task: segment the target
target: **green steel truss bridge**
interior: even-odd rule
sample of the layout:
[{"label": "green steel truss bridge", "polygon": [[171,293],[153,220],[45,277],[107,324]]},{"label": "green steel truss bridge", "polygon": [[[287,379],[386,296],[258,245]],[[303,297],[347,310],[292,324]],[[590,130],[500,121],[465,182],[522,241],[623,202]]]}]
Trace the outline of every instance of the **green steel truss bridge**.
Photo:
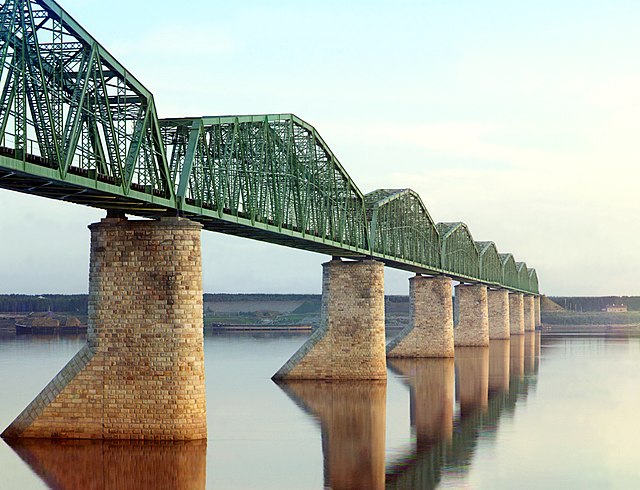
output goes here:
[{"label": "green steel truss bridge", "polygon": [[478,282],[528,293],[538,293],[537,273],[509,254],[500,254],[493,242],[476,242],[464,223],[435,223],[420,197],[411,189],[380,189],[363,195],[315,128],[291,114],[158,119],[153,95],[53,0],[4,0],[0,7],[0,188],[151,218],[177,214],[201,223],[205,229],[347,258],[373,258],[395,268],[426,274],[444,274],[464,282]]}]

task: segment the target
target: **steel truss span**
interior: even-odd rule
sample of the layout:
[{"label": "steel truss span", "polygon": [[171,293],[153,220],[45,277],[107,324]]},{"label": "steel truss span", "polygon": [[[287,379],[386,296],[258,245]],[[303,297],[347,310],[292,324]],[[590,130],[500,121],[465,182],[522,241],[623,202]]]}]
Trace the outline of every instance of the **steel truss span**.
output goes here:
[{"label": "steel truss span", "polygon": [[380,189],[364,195],[314,128],[292,114],[158,119],[153,95],[53,0],[5,0],[0,7],[0,187],[7,189],[150,218],[178,214],[202,223],[205,229],[347,258],[375,258],[392,267],[424,274],[445,274],[457,279],[538,295],[537,273],[508,254],[499,254],[493,242],[475,242],[464,223],[435,223],[419,195],[410,189]]}]

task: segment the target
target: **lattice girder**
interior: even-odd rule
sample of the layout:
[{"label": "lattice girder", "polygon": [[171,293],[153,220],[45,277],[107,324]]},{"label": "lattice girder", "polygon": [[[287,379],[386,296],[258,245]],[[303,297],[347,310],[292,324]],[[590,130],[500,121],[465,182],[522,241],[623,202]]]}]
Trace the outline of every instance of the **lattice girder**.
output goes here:
[{"label": "lattice girder", "polygon": [[441,242],[441,260],[442,268],[446,270],[451,271],[462,277],[472,279],[480,279],[479,264],[479,253],[472,236],[466,225],[460,222],[454,222],[452,223],[438,223],[437,227],[440,234]]},{"label": "lattice girder", "polygon": [[525,262],[516,262],[516,268],[518,275],[518,282],[516,287],[522,290],[528,291],[529,287],[529,276],[528,269]]},{"label": "lattice girder", "polygon": [[536,293],[539,291],[539,287],[537,273],[535,269],[533,268],[528,268],[528,273],[529,279],[528,286],[528,290],[532,292]]},{"label": "lattice girder", "polygon": [[283,230],[288,230],[364,250],[368,249],[363,195],[313,128],[291,114],[232,117],[214,117],[162,120],[161,124],[164,143],[167,149],[177,197],[182,208],[197,207],[215,212],[219,218],[237,217],[249,220],[252,225],[259,223]]},{"label": "lattice girder", "polygon": [[500,253],[499,256],[502,263],[503,278],[502,282],[505,286],[513,288],[517,288],[519,279],[518,272],[516,266],[516,262],[512,254],[506,253]]},{"label": "lattice girder", "polygon": [[68,173],[91,177],[104,183],[118,186],[125,195],[132,189],[171,199],[172,188],[164,152],[159,137],[157,117],[152,95],[138,82],[100,45],[52,0],[13,0],[0,6],[0,60],[2,71],[0,79],[0,127],[2,131],[0,143],[3,153],[48,169],[56,169],[63,180]]},{"label": "lattice girder", "polygon": [[396,258],[422,265],[426,268],[440,269],[440,237],[434,222],[428,212],[418,194],[410,189],[379,189],[365,195],[366,210],[369,223],[370,245],[373,253]]},{"label": "lattice girder", "polygon": [[480,242],[475,242],[479,252],[480,270],[480,277],[489,283],[500,284],[503,278],[502,267],[498,251],[494,242],[488,241],[484,241]]}]

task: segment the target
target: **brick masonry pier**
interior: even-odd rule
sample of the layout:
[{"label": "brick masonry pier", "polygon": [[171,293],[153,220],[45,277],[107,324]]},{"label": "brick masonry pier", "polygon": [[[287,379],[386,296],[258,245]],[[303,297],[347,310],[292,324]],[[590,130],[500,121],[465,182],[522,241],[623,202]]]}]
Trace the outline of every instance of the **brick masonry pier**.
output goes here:
[{"label": "brick masonry pier", "polygon": [[538,327],[542,325],[541,318],[541,299],[540,295],[536,295],[534,298],[534,308],[535,326]]},{"label": "brick masonry pier", "polygon": [[535,314],[534,297],[533,295],[523,295],[524,322],[524,328],[525,332],[530,332],[535,330],[536,322]]},{"label": "brick masonry pier", "polygon": [[456,299],[458,306],[458,323],[454,330],[455,342],[455,346],[489,346],[489,331],[487,297],[487,287],[479,284],[459,284],[456,288]]},{"label": "brick masonry pier", "polygon": [[153,221],[133,221],[111,217],[91,225],[91,249],[87,343],[2,434],[4,438],[43,438],[189,440],[206,438],[206,416],[204,370],[200,225],[183,219],[169,218]]},{"label": "brick masonry pier", "polygon": [[384,267],[382,263],[370,260],[360,261],[343,261],[335,259],[323,264],[322,305],[322,325],[273,377],[274,380],[295,379],[308,379],[327,380],[386,379],[386,356],[384,316]]},{"label": "brick masonry pier", "polygon": [[509,306],[510,328],[510,335],[522,335],[524,332],[524,308],[523,293],[509,293]]},{"label": "brick masonry pier", "polygon": [[503,289],[490,289],[487,291],[488,299],[489,333],[489,340],[509,339],[510,335],[509,304],[509,294],[507,290]]},{"label": "brick masonry pier", "polygon": [[454,357],[454,350],[452,290],[452,283],[450,278],[443,276],[434,277],[417,276],[410,278],[410,324],[399,333],[387,346],[387,357]]}]

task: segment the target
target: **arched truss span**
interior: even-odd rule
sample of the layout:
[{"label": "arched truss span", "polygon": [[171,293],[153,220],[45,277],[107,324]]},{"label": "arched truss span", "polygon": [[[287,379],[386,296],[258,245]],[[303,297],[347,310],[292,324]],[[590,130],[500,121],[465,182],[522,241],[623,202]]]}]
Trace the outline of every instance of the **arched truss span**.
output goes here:
[{"label": "arched truss span", "polygon": [[502,264],[496,247],[493,241],[483,241],[481,242],[475,242],[479,252],[479,258],[480,276],[483,280],[497,285],[502,283]]},{"label": "arched truss span", "polygon": [[473,279],[480,277],[479,270],[479,253],[472,236],[466,225],[460,222],[455,222],[451,223],[438,223],[437,228],[440,234],[441,244],[441,258],[442,268],[452,272],[461,277]]},{"label": "arched truss span", "polygon": [[529,280],[527,289],[532,292],[536,293],[539,291],[539,287],[537,273],[535,269],[533,268],[529,268],[528,271]]},{"label": "arched truss span", "polygon": [[528,269],[525,262],[516,262],[516,267],[518,275],[518,288],[527,292],[529,288],[529,276]]},{"label": "arched truss span", "polygon": [[280,233],[293,233],[302,238],[314,239],[327,245],[348,247],[361,252],[368,249],[366,220],[363,195],[313,127],[291,114],[277,115],[213,117],[161,120],[163,138],[167,151],[178,204],[185,213],[196,215],[204,213],[229,221],[240,219],[248,221],[251,226],[263,225]]},{"label": "arched truss span", "polygon": [[440,240],[438,231],[432,219],[418,194],[410,189],[379,189],[365,195],[366,210],[369,223],[370,246],[373,253],[385,257],[393,257],[434,269],[440,269]]},{"label": "arched truss span", "polygon": [[513,288],[518,288],[519,280],[518,271],[516,267],[516,263],[513,255],[508,253],[500,254],[499,255],[502,265],[502,269],[503,277],[502,284],[508,287]]}]

